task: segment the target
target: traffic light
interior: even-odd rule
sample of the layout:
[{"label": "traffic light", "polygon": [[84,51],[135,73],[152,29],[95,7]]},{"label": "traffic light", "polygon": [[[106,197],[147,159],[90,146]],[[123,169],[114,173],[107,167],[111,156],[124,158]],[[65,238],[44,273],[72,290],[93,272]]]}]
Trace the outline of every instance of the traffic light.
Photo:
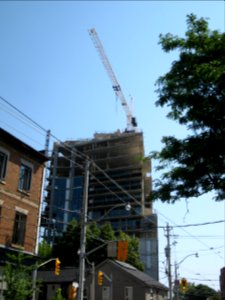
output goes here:
[{"label": "traffic light", "polygon": [[55,264],[55,272],[54,270],[55,275],[59,275],[60,273],[60,265],[61,263],[59,259],[57,258],[56,257]]},{"label": "traffic light", "polygon": [[71,289],[70,299],[72,300],[76,298],[77,292],[77,288],[76,288],[72,286]]},{"label": "traffic light", "polygon": [[104,274],[102,271],[98,271],[98,285],[101,286],[102,286],[103,282],[103,278]]},{"label": "traffic light", "polygon": [[77,282],[73,282],[71,286],[70,285],[69,294],[69,300],[74,300],[76,298],[77,294],[78,286],[79,286]]},{"label": "traffic light", "polygon": [[118,241],[117,259],[117,260],[121,261],[125,261],[127,260],[128,250],[128,242],[126,241]]},{"label": "traffic light", "polygon": [[180,282],[180,288],[181,292],[185,292],[184,293],[187,291],[188,287],[188,283],[186,278],[182,278]]}]

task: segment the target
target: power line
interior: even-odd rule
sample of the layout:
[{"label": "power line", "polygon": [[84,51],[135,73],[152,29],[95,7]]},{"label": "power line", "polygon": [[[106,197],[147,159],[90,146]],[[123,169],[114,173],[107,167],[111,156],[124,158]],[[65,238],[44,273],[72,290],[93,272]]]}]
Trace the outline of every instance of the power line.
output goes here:
[{"label": "power line", "polygon": [[200,223],[193,224],[179,225],[175,225],[172,227],[177,228],[183,227],[181,228],[189,227],[202,226],[214,224],[223,223],[225,222],[225,220],[217,220],[219,221],[215,221]]},{"label": "power line", "polygon": [[21,134],[25,137],[30,139],[28,140],[31,140],[37,144],[43,146],[43,144],[42,144],[33,138],[34,137],[29,136],[16,128],[3,121],[0,121],[0,122],[4,124],[8,127],[12,129],[16,132]]},{"label": "power line", "polygon": [[[61,147],[73,154],[78,155],[78,157],[85,159],[89,159],[90,162],[104,175],[123,192],[131,198],[136,204],[141,206],[141,202],[139,201],[134,197],[120,185],[112,178],[101,168],[92,160],[85,154],[76,149],[74,150],[70,148],[72,147],[65,146],[65,143],[64,143],[54,135],[50,134],[52,138],[53,138],[58,142],[59,142]],[[1,96],[0,95],[0,99],[6,103],[15,110],[39,128],[47,134],[47,130],[27,115],[13,105],[7,100]],[[172,226],[175,228],[182,227],[182,228],[186,227],[197,226],[207,225],[225,222],[224,220],[209,222],[208,222],[196,224],[176,225]],[[118,197],[118,199],[124,202],[120,197],[108,187],[100,180],[93,174],[91,172],[91,175],[95,177],[95,179],[113,194]],[[79,164],[76,162],[66,157],[63,157],[66,159],[84,170],[84,166]],[[157,226],[160,228],[165,228],[165,226]]]},{"label": "power line", "polygon": [[6,103],[16,111],[18,112],[32,123],[42,130],[43,130],[46,134],[47,130],[31,118],[16,107],[7,100],[1,96],[0,95],[0,99]]},{"label": "power line", "polygon": [[[170,219],[166,217],[161,213],[158,213],[161,215],[166,219],[170,221],[170,222],[174,224],[173,227],[175,228],[177,228],[175,227],[180,228],[186,233],[194,239],[198,241],[201,244],[210,249],[210,248],[207,244],[203,242],[195,236],[189,233],[185,228],[186,227],[190,227],[186,225],[178,225]],[[212,222],[212,223],[213,224],[224,222],[225,222],[224,220],[220,221],[216,221]],[[223,259],[223,257],[211,249],[216,255],[222,259]],[[206,225],[207,225],[211,224],[210,222],[206,222],[209,224],[203,223],[202,223],[200,224]],[[199,226],[201,225],[199,224],[201,223],[197,224]],[[195,225],[196,227],[196,224],[194,224]]]},{"label": "power line", "polygon": [[[141,203],[126,190],[122,187],[113,179],[103,170],[92,160],[90,160],[100,172],[101,172],[113,183],[123,192],[129,196],[135,203],[141,206]],[[29,121],[30,122],[46,133],[47,133],[47,130],[36,122],[31,118],[17,108],[4,98],[0,96],[0,99],[6,103]],[[174,223],[173,227],[176,228],[182,228],[194,226],[201,226],[215,224],[224,222],[224,220],[215,221],[211,222],[199,223],[195,224],[177,225],[172,221],[170,219],[170,222]],[[81,152],[76,149],[75,152],[69,147],[65,147],[65,143],[62,142],[62,141],[52,134],[51,133],[51,137],[61,144],[59,145],[62,146],[67,150],[83,158],[87,158],[90,159],[85,154]],[[208,245],[207,245],[186,231],[188,235],[202,243],[204,246],[208,247]],[[101,184],[111,192],[109,193],[116,194],[100,180],[98,179]],[[145,219],[151,222],[151,220],[149,220],[149,217],[144,216]],[[165,228],[165,226],[156,226],[159,228]],[[76,163],[74,161],[70,160],[72,163]],[[82,164],[79,167],[83,168]],[[118,199],[123,201],[123,199],[119,198]]]},{"label": "power line", "polygon": [[[52,138],[53,138],[58,142],[60,143],[60,146],[74,154],[78,155],[78,157],[87,159],[101,172],[113,183],[123,192],[128,195],[128,197],[132,198],[135,203],[141,206],[141,203],[113,179],[102,169],[92,160],[90,160],[88,156],[76,149],[75,151],[73,150],[69,147],[65,146],[65,143],[64,143],[54,135],[50,134]],[[0,96],[0,99],[6,103],[20,114],[27,119],[33,124],[39,128],[47,134],[47,130],[40,125],[35,121],[27,115],[13,105],[7,100],[4,98]],[[96,177],[94,178],[113,194],[121,201],[126,202],[109,188],[101,181]],[[83,166],[75,162],[70,159],[67,159],[71,162],[74,163],[81,168],[83,168]],[[94,176],[93,173],[92,176]]]}]

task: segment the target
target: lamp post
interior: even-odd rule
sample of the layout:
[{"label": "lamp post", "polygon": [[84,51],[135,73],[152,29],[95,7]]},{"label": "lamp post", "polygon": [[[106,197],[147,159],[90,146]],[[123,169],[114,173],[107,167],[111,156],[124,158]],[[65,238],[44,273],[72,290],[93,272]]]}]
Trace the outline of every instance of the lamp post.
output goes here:
[{"label": "lamp post", "polygon": [[176,261],[174,265],[175,269],[175,273],[174,288],[175,296],[175,300],[179,300],[179,292],[178,294],[179,288],[178,278],[178,274],[177,272],[179,267],[181,263],[187,259],[188,257],[195,256],[196,258],[199,257],[197,252],[195,253],[193,253],[186,256],[180,261],[177,263]]},{"label": "lamp post", "polygon": [[99,222],[105,218],[111,211],[119,207],[125,207],[125,209],[127,212],[131,210],[131,205],[128,201],[127,203],[120,203],[116,205],[115,205],[106,211],[106,213],[104,214],[99,218],[93,221],[94,222]]},{"label": "lamp post", "polygon": [[[85,258],[87,254],[86,251],[86,235],[87,225],[88,199],[89,175],[89,173],[90,161],[86,160],[85,169],[85,177],[84,186],[83,201],[81,217],[81,230],[80,247],[79,256],[80,254],[79,265],[79,285],[78,296],[78,300],[83,300],[84,289],[85,273]],[[112,210],[119,206],[124,206],[124,202],[123,204],[119,204],[114,206],[105,213],[100,219],[94,221],[97,222],[101,220]],[[131,206],[128,202],[126,205],[126,209],[128,212],[131,208]],[[98,249],[93,249],[96,250]]]},{"label": "lamp post", "polygon": [[[106,213],[96,220],[95,221],[95,222],[99,222],[105,218],[110,212],[118,207],[124,207],[125,204],[125,209],[126,211],[130,211],[131,210],[131,206],[129,202],[127,203],[121,203],[114,206],[109,209]],[[96,263],[92,262],[92,270],[91,275],[92,273],[91,291],[90,299],[93,300],[95,300],[95,264]],[[106,242],[105,242],[101,245],[89,251],[86,255],[87,256],[92,253],[101,248],[111,243],[115,243],[115,241],[108,241]],[[109,278],[104,272],[104,276],[111,282],[111,289],[110,296],[110,300],[112,300],[113,290],[113,283],[112,278]]]},{"label": "lamp post", "polygon": [[90,163],[87,159],[85,167],[85,177],[84,188],[83,201],[81,217],[81,231],[80,246],[80,250],[79,271],[79,285],[78,296],[78,300],[83,300],[84,287],[85,273],[85,263],[86,243],[87,216],[88,200],[88,195],[89,175],[89,169]]}]

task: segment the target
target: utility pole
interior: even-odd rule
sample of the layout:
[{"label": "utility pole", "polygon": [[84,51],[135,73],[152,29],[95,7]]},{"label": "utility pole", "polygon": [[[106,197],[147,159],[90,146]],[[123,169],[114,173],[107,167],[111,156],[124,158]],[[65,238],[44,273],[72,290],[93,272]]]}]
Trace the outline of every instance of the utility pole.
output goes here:
[{"label": "utility pole", "polygon": [[86,237],[87,217],[88,201],[88,197],[89,177],[89,170],[90,162],[86,159],[85,170],[84,186],[83,197],[83,202],[81,214],[81,230],[80,245],[80,249],[79,270],[79,285],[78,296],[78,300],[83,300],[84,289],[85,271],[85,265],[86,245]]},{"label": "utility pole", "polygon": [[[37,230],[36,240],[35,251],[34,255],[38,255],[39,244],[39,240],[40,236],[39,237],[40,232],[42,212],[42,207],[45,195],[44,196],[45,191],[46,173],[47,162],[45,162],[45,166],[43,171],[42,188],[41,195],[41,199],[39,209],[38,221]],[[35,300],[36,298],[36,287],[37,273],[37,269],[36,267],[33,271],[32,277],[33,279],[32,288],[33,286],[32,300]],[[51,132],[52,131],[48,130],[46,135],[45,146],[45,156],[48,157],[49,147]]]},{"label": "utility pole", "polygon": [[165,248],[165,253],[167,261],[167,273],[168,277],[169,293],[169,300],[172,300],[172,283],[171,266],[171,255],[170,238],[170,228],[168,222],[167,225],[166,230],[167,246]]},{"label": "utility pole", "polygon": [[91,269],[92,275],[91,289],[91,293],[90,298],[91,300],[95,300],[95,264],[96,263],[92,262],[92,271]]},{"label": "utility pole", "polygon": [[178,265],[175,261],[175,275],[174,286],[175,300],[179,300],[179,283],[177,271],[178,269]]},{"label": "utility pole", "polygon": [[53,229],[54,231],[53,224],[53,203],[55,195],[55,184],[57,171],[58,159],[58,145],[57,145],[54,150],[53,155],[53,168],[52,175],[50,172],[51,178],[51,185],[50,200],[48,205],[49,207],[48,219],[47,228],[48,228],[47,233],[47,239],[48,243],[52,245],[53,241]]}]

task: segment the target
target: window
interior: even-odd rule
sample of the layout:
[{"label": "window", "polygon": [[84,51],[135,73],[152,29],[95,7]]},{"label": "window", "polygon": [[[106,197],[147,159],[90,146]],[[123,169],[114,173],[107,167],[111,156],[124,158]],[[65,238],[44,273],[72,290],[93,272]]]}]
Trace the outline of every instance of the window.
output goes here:
[{"label": "window", "polygon": [[23,213],[16,211],[15,219],[14,224],[13,232],[12,243],[17,245],[24,246],[25,237],[25,233],[26,225],[27,215]]},{"label": "window", "polygon": [[23,163],[22,162],[20,169],[19,182],[19,186],[17,187],[21,190],[25,191],[29,191],[31,186],[32,169],[32,167],[27,164]]},{"label": "window", "polygon": [[111,294],[110,287],[108,286],[103,286],[102,291],[102,300],[110,300],[111,298],[110,292]]},{"label": "window", "polygon": [[125,300],[133,300],[133,287],[125,287]]},{"label": "window", "polygon": [[4,201],[2,200],[0,200],[0,222],[1,224],[2,216],[2,208]]},{"label": "window", "polygon": [[8,158],[8,155],[4,152],[0,150],[0,180],[4,180],[6,175],[6,171]]}]

